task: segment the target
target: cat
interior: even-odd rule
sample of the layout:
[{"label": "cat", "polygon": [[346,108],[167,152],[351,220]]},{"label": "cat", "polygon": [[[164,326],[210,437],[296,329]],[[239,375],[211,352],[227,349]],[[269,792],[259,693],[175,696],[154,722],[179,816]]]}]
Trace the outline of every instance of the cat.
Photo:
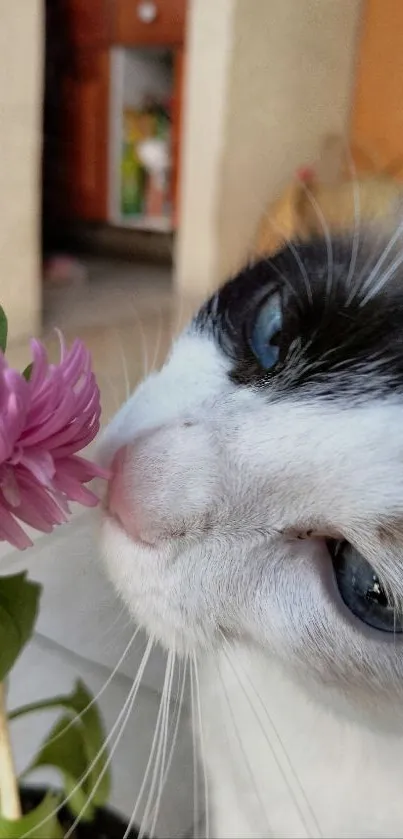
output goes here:
[{"label": "cat", "polygon": [[113,419],[100,444],[100,459],[112,472],[99,528],[106,569],[135,619],[166,648],[192,660],[198,697],[194,722],[202,765],[206,766],[207,837],[403,837],[403,610],[403,253],[398,249],[403,222],[389,238],[359,231],[359,237],[324,237],[290,244],[272,258],[251,263],[214,294],[175,343],[163,369],[149,376]]}]

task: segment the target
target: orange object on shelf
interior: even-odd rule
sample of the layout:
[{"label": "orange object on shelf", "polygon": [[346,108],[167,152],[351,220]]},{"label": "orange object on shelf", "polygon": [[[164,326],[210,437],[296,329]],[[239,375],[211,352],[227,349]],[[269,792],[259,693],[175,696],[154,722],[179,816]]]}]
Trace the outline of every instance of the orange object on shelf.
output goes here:
[{"label": "orange object on shelf", "polygon": [[[393,224],[403,197],[403,185],[392,175],[401,165],[399,160],[382,171],[374,167],[364,149],[355,148],[348,152],[342,139],[333,136],[325,139],[320,157],[315,166],[303,167],[298,170],[294,179],[287,186],[279,198],[269,204],[260,222],[253,248],[254,257],[268,256],[281,249],[290,239],[305,241],[316,235],[322,235],[325,227],[332,233],[340,233],[344,231],[353,231],[357,221],[359,207],[359,221],[361,225],[376,219]],[[366,163],[365,172],[356,175],[353,162],[358,154]]]}]

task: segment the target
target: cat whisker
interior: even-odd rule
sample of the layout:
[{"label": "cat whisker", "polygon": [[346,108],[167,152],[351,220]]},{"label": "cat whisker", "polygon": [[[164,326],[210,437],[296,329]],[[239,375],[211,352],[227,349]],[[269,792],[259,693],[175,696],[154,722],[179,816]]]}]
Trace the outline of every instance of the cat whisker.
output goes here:
[{"label": "cat whisker", "polygon": [[333,282],[333,249],[329,226],[326,221],[324,214],[317,200],[305,182],[302,180],[301,185],[305,192],[315,212],[322,227],[326,245],[327,253],[327,271],[326,298],[328,299],[331,294]]},{"label": "cat whisker", "polygon": [[221,671],[217,662],[217,672],[218,676],[231,720],[237,743],[242,754],[244,765],[246,766],[253,789],[254,789],[257,801],[262,812],[264,822],[267,826],[271,834],[270,822],[262,797],[258,788],[254,774],[237,726],[234,713]]},{"label": "cat whisker", "polygon": [[202,761],[204,787],[205,809],[205,839],[209,839],[210,835],[209,812],[209,793],[207,773],[207,769],[206,752],[202,720],[202,716],[200,696],[200,689],[197,660],[195,652],[193,652],[193,664],[195,681],[196,693],[197,714],[199,737],[200,749]]},{"label": "cat whisker", "polygon": [[347,142],[346,145],[346,155],[350,172],[352,176],[351,180],[352,186],[352,193],[354,209],[354,225],[350,263],[346,280],[346,288],[348,289],[351,284],[351,292],[346,299],[346,306],[350,305],[356,292],[356,286],[352,282],[356,267],[360,241],[361,229],[361,197],[356,168],[351,150]]},{"label": "cat whisker", "polygon": [[[182,662],[183,660],[180,656],[178,659],[178,673],[177,682],[178,686],[182,686],[183,677],[186,673],[187,667],[187,657],[185,657],[184,661],[183,674],[182,671]],[[172,713],[173,715],[173,719],[177,719],[176,718],[180,697],[180,691],[176,690],[176,695],[173,709]],[[172,719],[170,726],[170,730],[175,726]]]},{"label": "cat whisker", "polygon": [[149,792],[148,798],[139,832],[139,839],[143,839],[145,828],[148,822],[151,807],[159,777],[158,789],[156,798],[154,819],[150,831],[152,837],[154,834],[155,825],[158,816],[162,782],[164,775],[166,760],[168,729],[169,712],[175,663],[175,651],[171,650],[168,654],[168,658],[166,672],[166,685],[164,682],[162,714],[159,741],[154,764],[154,769]]},{"label": "cat whisker", "polygon": [[179,300],[179,304],[177,316],[175,322],[175,326],[172,332],[173,338],[175,339],[181,329],[181,323],[183,315],[184,305],[184,299],[182,295],[178,299],[176,296],[175,300]]},{"label": "cat whisker", "polygon": [[198,766],[198,753],[196,731],[196,703],[195,696],[194,673],[194,666],[192,660],[190,668],[190,690],[191,702],[192,724],[192,744],[193,766],[193,811],[194,839],[197,839],[197,832],[199,824],[200,815],[199,814],[199,789]]},{"label": "cat whisker", "polygon": [[[376,294],[383,287],[384,282],[377,287],[372,287],[374,281],[379,274],[379,271],[392,250],[394,246],[403,232],[403,220],[398,226],[394,233],[389,240],[388,244],[384,248],[380,256],[371,271],[367,279],[362,284],[360,291],[365,294],[361,301],[361,305],[363,305]],[[359,280],[362,279],[362,272],[359,278]]]},{"label": "cat whisker", "polygon": [[[140,626],[134,633],[114,668],[101,688],[82,711],[78,713],[55,735],[47,741],[48,745],[56,741],[62,736],[84,716],[98,701],[107,689],[108,688],[132,646],[140,630]],[[14,720],[28,712],[29,706],[23,706],[16,711],[9,714],[9,719]]]},{"label": "cat whisker", "polygon": [[[121,726],[116,739],[89,798],[86,803],[84,809],[87,807],[103,778],[109,766],[132,711],[141,681],[154,643],[154,638],[150,637],[135,679],[121,710],[111,729],[105,739],[103,744],[89,766],[69,793],[58,806],[33,828],[24,833],[21,839],[26,839],[56,815],[68,802],[92,772],[98,761],[107,748],[116,730]],[[64,838],[69,839],[75,827],[81,818],[81,813]]]},{"label": "cat whisker", "polygon": [[102,378],[104,380],[113,395],[115,406],[115,410],[119,409],[121,405],[121,400],[119,397],[118,391],[110,376],[104,372],[98,374],[98,384]]},{"label": "cat whisker", "polygon": [[156,369],[161,345],[162,331],[162,318],[161,307],[159,304],[158,309],[158,324],[157,339],[154,352],[150,371],[152,374]]},{"label": "cat whisker", "polygon": [[[284,244],[284,248],[290,250],[298,267],[306,290],[308,300],[311,305],[313,301],[311,285],[309,279],[305,266],[298,252],[298,250],[294,242],[288,239]],[[297,296],[295,290],[284,273],[279,270],[270,257],[264,257],[265,261],[287,286],[293,295]],[[283,234],[283,228],[271,219],[266,219],[272,228]],[[256,263],[256,257],[253,255],[251,262]]]},{"label": "cat whisker", "polygon": [[[249,676],[242,666],[239,666],[253,693],[259,703],[285,759],[288,767],[303,799],[317,833],[320,838],[322,833],[315,813],[300,780],[290,759],[281,737],[270,713]],[[281,775],[290,792],[291,796],[303,823],[308,836],[310,835],[309,829],[306,823],[305,817],[298,802],[283,768],[274,749],[273,745],[265,730],[253,705],[231,659],[229,654],[224,651],[224,654],[233,671],[242,690],[258,722]],[[224,633],[220,630],[221,636],[226,647],[230,650],[231,646],[228,641]]]},{"label": "cat whisker", "polygon": [[74,834],[75,829],[80,822],[84,813],[95,794],[113,758],[114,753],[118,747],[127,725],[130,718],[137,692],[133,692],[130,696],[130,701],[126,709],[125,715],[122,722],[120,730],[117,735],[116,739],[109,753],[108,758],[98,777],[96,782],[93,787],[89,796],[73,823],[64,836],[64,839],[70,839]]},{"label": "cat whisker", "polygon": [[386,273],[381,276],[378,283],[375,287],[369,289],[366,295],[360,300],[360,305],[363,306],[376,296],[383,288],[403,263],[403,257],[401,254],[391,265]]},{"label": "cat whisker", "polygon": [[[141,319],[139,315],[135,304],[133,310],[134,315],[139,328],[139,332],[142,350],[142,360],[143,364],[142,377],[146,378],[149,373],[149,359],[148,355],[147,342]],[[133,294],[132,303],[135,303],[135,299]]]},{"label": "cat whisker", "polygon": [[[116,613],[110,623],[106,628],[102,630],[101,635],[102,639],[106,641],[109,634],[116,634],[117,630],[121,631],[129,627],[132,627],[133,623],[132,619],[128,616],[127,611],[125,604],[122,604],[121,608],[116,611]],[[125,619],[124,623],[120,622],[124,615]]]},{"label": "cat whisker", "polygon": [[299,254],[297,248],[292,241],[287,242],[287,246],[294,258],[298,266],[305,285],[308,300],[311,305],[313,300],[311,287],[307,271]]},{"label": "cat whisker", "polygon": [[[144,794],[148,780],[156,749],[158,740],[161,734],[160,730],[164,707],[165,700],[169,679],[170,665],[172,654],[168,652],[163,688],[152,742],[150,752],[143,779],[127,828],[122,839],[128,839],[132,827],[135,821],[139,805]],[[139,835],[144,832],[145,818],[147,815],[148,799],[140,827]]]},{"label": "cat whisker", "polygon": [[180,690],[177,695],[174,708],[173,715],[175,722],[172,722],[173,732],[170,750],[161,783],[154,809],[153,821],[150,832],[153,837],[159,812],[160,802],[170,769],[172,762],[178,735],[180,718],[183,706],[184,693],[186,682],[188,660],[186,657],[184,664]]},{"label": "cat whisker", "polygon": [[126,401],[130,396],[132,391],[129,374],[128,370],[127,359],[119,330],[114,330],[115,335],[119,346],[120,356],[121,360],[125,386],[125,397]]}]

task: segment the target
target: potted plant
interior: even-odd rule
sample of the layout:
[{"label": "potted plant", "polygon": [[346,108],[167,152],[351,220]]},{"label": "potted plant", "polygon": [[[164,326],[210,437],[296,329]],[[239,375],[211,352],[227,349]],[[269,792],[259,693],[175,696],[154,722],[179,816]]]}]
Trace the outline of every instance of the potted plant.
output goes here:
[{"label": "potted plant", "polygon": [[[31,836],[35,839],[56,839],[63,836],[84,839],[121,839],[127,827],[119,817],[105,809],[110,789],[109,759],[102,721],[94,699],[81,681],[77,682],[71,694],[47,699],[7,712],[7,679],[17,659],[33,633],[39,606],[41,587],[28,579],[25,572],[0,578],[0,839],[14,839]],[[61,359],[58,365],[49,364],[44,346],[37,340],[31,341],[32,363],[21,373],[9,367],[5,357],[7,338],[7,318],[0,307],[0,538],[21,550],[32,544],[23,524],[50,533],[55,525],[67,521],[71,501],[94,507],[99,500],[86,484],[95,477],[108,477],[103,470],[76,454],[94,439],[99,429],[100,409],[99,391],[91,368],[89,352],[78,339],[67,349],[61,336]],[[10,729],[13,719],[45,709],[59,709],[60,716],[21,778],[16,777],[11,747]],[[25,786],[26,776],[44,765],[58,769],[63,782],[61,792]],[[133,829],[129,835],[134,838],[138,833]]]}]

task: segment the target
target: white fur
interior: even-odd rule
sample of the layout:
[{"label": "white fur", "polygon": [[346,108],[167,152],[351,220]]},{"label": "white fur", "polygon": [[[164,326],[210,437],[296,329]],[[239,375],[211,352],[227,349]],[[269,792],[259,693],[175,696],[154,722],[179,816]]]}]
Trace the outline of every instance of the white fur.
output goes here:
[{"label": "white fur", "polygon": [[[342,605],[323,538],[296,540],[298,531],[343,535],[360,550],[398,594],[403,597],[403,570],[394,525],[401,512],[403,492],[403,438],[402,405],[392,400],[374,400],[360,406],[288,399],[270,400],[269,394],[233,385],[227,375],[229,362],[210,337],[190,332],[178,341],[164,369],[144,382],[107,429],[100,451],[107,464],[122,445],[130,447],[125,487],[140,524],[139,541],[135,541],[106,513],[100,532],[108,571],[136,619],[166,646],[197,654],[201,671],[201,700],[207,743],[206,753],[213,804],[213,837],[320,835],[303,800],[304,817],[298,812],[255,717],[257,707],[269,740],[274,740],[262,706],[273,716],[295,771],[303,783],[323,836],[389,837],[403,835],[403,807],[398,802],[403,767],[402,714],[403,659],[401,642],[365,627]],[[244,674],[253,685],[254,713],[245,697]]]},{"label": "white fur", "polygon": [[215,817],[213,836],[226,837],[318,837],[396,837],[402,835],[402,797],[401,793],[402,741],[401,719],[395,718],[392,732],[386,732],[359,719],[336,714],[315,699],[314,692],[308,693],[264,654],[238,644],[229,657],[221,652],[216,660],[209,659],[202,670],[204,734],[211,781],[210,790]]}]

